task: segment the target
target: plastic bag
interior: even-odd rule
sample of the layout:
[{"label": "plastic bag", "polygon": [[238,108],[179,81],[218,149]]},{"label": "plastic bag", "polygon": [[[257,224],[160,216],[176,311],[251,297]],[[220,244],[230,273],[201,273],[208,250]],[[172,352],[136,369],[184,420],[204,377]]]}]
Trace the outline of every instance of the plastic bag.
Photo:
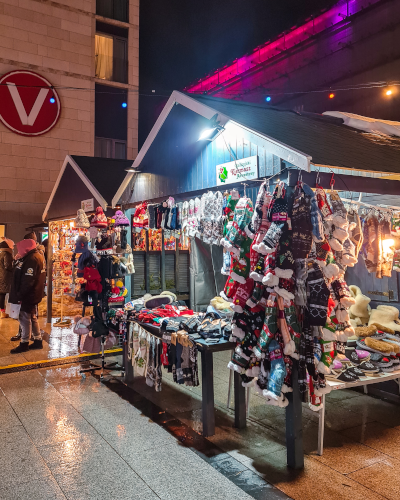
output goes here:
[{"label": "plastic bag", "polygon": [[9,314],[10,318],[17,319],[19,319],[20,310],[21,308],[21,304],[8,304],[9,306]]}]

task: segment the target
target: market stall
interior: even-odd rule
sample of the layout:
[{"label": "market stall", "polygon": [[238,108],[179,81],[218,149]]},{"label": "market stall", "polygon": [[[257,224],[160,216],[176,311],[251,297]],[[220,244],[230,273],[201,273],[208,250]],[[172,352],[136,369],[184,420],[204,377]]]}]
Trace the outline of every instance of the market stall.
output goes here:
[{"label": "market stall", "polygon": [[[151,308],[151,298],[139,298],[129,306],[134,312],[126,321],[125,329],[130,340],[130,322],[143,328],[142,321],[172,329],[178,336],[185,332],[194,343],[197,335],[218,345],[230,327],[229,342],[236,344],[228,367],[242,383],[262,396],[266,404],[286,409],[286,441],[289,466],[297,468],[303,467],[302,420],[302,402],[314,411],[322,411],[324,398],[338,382],[356,387],[366,380],[375,386],[399,368],[400,337],[397,266],[398,232],[397,205],[390,196],[400,196],[399,182],[389,174],[396,171],[400,159],[397,146],[351,129],[333,117],[312,116],[266,109],[262,107],[201,96],[190,97],[174,92],[134,163],[133,168],[117,192],[115,201],[122,199],[139,223],[146,220],[147,231],[178,232],[190,240],[191,312],[199,311],[196,330],[187,332],[185,319],[188,304],[174,304],[179,309],[173,314],[166,303]],[[153,351],[152,340],[130,341],[133,368],[152,378],[154,371],[153,355],[142,355]],[[180,369],[171,335],[161,339],[160,352],[173,350],[168,364]],[[371,208],[361,202],[365,194],[384,194]],[[225,303],[219,312],[215,307],[218,294]],[[141,233],[138,244],[149,239],[149,234]],[[154,299],[167,292],[162,285]],[[225,321],[224,333],[216,328]],[[214,322],[211,336],[207,327]]]},{"label": "market stall", "polygon": [[[130,233],[126,228],[130,222],[126,220],[125,227],[115,220],[116,209],[111,210],[111,201],[126,173],[125,169],[131,166],[131,161],[75,156],[67,156],[63,164],[43,215],[43,219],[48,224],[49,230],[47,296],[47,320],[50,322],[53,315],[58,316],[62,327],[66,316],[66,321],[69,325],[72,317],[85,311],[81,304],[91,306],[91,302],[82,302],[80,287],[87,281],[84,275],[84,259],[92,256],[96,262],[103,252],[109,260],[114,256],[116,270],[114,280],[110,285],[113,289],[117,280],[123,278],[117,267],[121,264],[120,257],[130,263],[129,270],[133,269],[133,258],[123,253],[130,241]],[[110,297],[110,301],[125,303],[125,297],[118,297],[120,290],[116,297]],[[126,244],[121,248],[121,235]],[[126,294],[128,289],[123,285]],[[126,276],[132,273],[126,271]]]}]

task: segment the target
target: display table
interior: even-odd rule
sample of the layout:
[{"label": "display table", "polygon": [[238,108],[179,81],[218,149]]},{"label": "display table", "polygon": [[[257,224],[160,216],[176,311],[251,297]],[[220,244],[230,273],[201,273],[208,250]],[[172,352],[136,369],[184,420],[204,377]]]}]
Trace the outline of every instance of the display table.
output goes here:
[{"label": "display table", "polygon": [[[385,382],[391,380],[395,380],[399,386],[399,393],[400,391],[400,366],[398,370],[390,373],[383,373],[375,377],[361,377],[360,380],[352,383],[347,383],[331,380],[327,380],[327,384],[331,387],[332,391],[357,387],[364,386],[364,392],[368,394],[367,386],[373,384]],[[322,398],[322,409],[318,412],[319,416],[318,439],[318,447],[317,454],[322,456],[323,452],[324,433],[325,417],[325,394]]]},{"label": "display table", "polygon": [[[207,437],[215,435],[214,395],[213,374],[213,353],[227,350],[231,351],[235,348],[236,343],[221,339],[216,344],[208,344],[204,339],[194,340],[198,350],[201,354],[202,382],[202,412],[203,436]],[[240,428],[246,427],[246,414],[245,389],[242,385],[240,375],[235,372],[234,377],[235,413],[235,427]],[[133,383],[133,367],[131,362],[127,360],[126,347],[124,345],[124,356],[126,371],[126,383]],[[156,337],[161,338],[160,328],[154,325],[138,322],[141,327]]]}]

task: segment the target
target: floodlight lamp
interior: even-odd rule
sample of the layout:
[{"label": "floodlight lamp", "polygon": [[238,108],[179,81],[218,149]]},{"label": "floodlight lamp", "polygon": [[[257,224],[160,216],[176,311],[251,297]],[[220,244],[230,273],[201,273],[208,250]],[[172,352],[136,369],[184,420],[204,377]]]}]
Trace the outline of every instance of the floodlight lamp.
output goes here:
[{"label": "floodlight lamp", "polygon": [[201,134],[200,133],[199,141],[202,140],[209,139],[215,131],[218,128],[214,127],[212,128],[208,128],[203,130]]}]

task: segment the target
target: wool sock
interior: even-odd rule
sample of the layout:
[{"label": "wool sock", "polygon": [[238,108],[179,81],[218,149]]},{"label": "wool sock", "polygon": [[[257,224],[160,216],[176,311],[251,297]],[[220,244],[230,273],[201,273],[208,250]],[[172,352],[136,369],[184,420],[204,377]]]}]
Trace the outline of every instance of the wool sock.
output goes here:
[{"label": "wool sock", "polygon": [[270,361],[271,365],[269,377],[267,385],[267,391],[265,394],[266,397],[276,400],[281,396],[282,388],[286,374],[286,368],[285,363],[283,358],[283,354],[280,346],[276,340],[272,340],[269,345],[268,351],[269,349]]},{"label": "wool sock", "polygon": [[329,374],[331,371],[331,366],[337,354],[335,342],[331,341],[325,341],[320,338],[321,353],[321,357],[320,361],[317,366],[318,371],[323,374]]}]

